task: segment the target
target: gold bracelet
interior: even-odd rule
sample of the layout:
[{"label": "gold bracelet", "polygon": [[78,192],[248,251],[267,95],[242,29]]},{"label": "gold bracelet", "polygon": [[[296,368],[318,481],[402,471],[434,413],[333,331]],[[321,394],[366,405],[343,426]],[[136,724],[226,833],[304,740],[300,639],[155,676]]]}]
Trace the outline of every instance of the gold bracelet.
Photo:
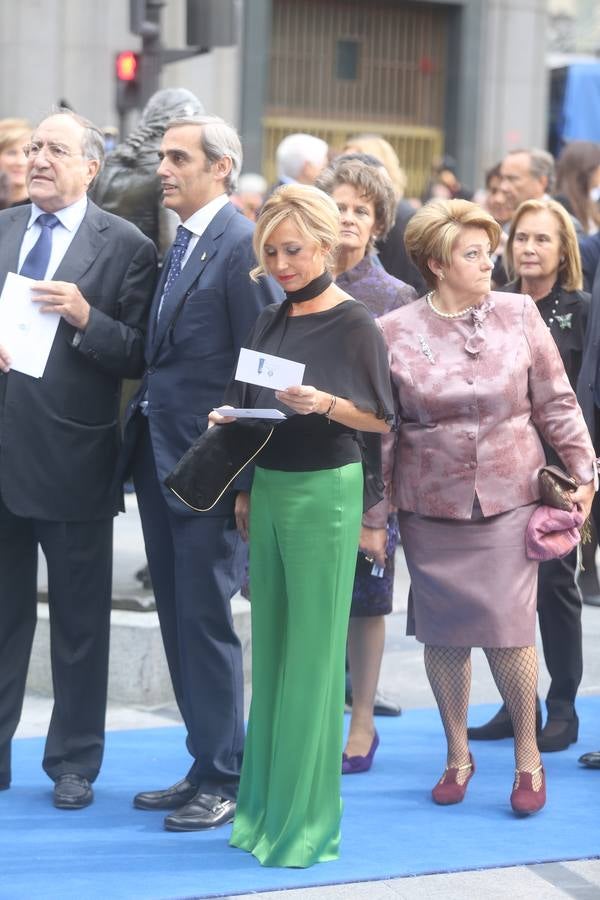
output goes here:
[{"label": "gold bracelet", "polygon": [[332,395],[330,404],[325,414],[329,424],[330,423],[332,414],[336,406],[337,398],[335,395]]}]

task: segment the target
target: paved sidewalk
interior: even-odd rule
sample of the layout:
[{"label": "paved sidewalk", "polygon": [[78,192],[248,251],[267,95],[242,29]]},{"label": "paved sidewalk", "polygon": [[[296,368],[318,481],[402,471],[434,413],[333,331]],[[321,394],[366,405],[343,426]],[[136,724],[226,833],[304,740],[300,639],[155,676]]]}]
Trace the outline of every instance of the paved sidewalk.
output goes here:
[{"label": "paved sidewalk", "polygon": [[[487,900],[564,900],[571,897],[580,900],[600,900],[600,859],[407,878],[390,880],[237,896],[236,900],[394,900],[399,897],[408,900],[476,900],[485,896]],[[386,651],[382,668],[381,687],[386,694],[397,699],[404,708],[434,706],[434,701],[424,673],[421,645],[404,635],[405,603],[409,583],[401,550],[397,557],[396,602],[394,613],[387,618]],[[115,589],[121,593],[135,586],[131,573],[142,565],[144,557],[134,498],[128,498],[128,515],[118,517],[115,535]],[[173,702],[157,708],[109,705],[107,713],[107,729],[112,730],[170,726],[181,720]],[[600,694],[600,608],[584,607],[584,675],[580,694]],[[50,718],[52,700],[29,693],[26,699],[17,737],[44,735]],[[482,651],[473,651],[473,683],[471,697],[472,703],[497,702],[498,695]],[[542,661],[540,667],[540,695],[544,697],[548,684],[548,677]],[[581,752],[600,748],[600,726],[599,722],[596,746],[581,746]],[[600,823],[598,833],[598,852],[600,857]]]}]

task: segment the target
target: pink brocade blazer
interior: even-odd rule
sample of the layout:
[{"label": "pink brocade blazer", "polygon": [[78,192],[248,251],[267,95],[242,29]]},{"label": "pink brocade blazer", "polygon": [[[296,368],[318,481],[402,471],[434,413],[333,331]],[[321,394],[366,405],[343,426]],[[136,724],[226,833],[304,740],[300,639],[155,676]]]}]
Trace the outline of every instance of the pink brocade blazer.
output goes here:
[{"label": "pink brocade blazer", "polygon": [[[384,479],[396,507],[426,516],[455,519],[470,519],[475,493],[486,518],[539,500],[537,472],[546,460],[537,430],[557,452],[567,470],[585,484],[593,479],[595,455],[590,437],[555,343],[532,298],[523,295],[492,292],[475,311],[461,318],[445,318],[432,311],[424,297],[378,319],[388,347],[392,380],[398,415],[398,431],[384,438]],[[364,523],[376,528],[386,523],[386,500],[367,514]]]}]

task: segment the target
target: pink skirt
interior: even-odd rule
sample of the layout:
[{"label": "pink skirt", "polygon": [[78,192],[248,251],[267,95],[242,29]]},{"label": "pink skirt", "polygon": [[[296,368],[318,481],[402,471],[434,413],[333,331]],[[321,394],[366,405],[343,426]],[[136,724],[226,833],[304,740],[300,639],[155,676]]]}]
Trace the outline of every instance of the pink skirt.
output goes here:
[{"label": "pink skirt", "polygon": [[527,558],[525,551],[525,530],[536,503],[492,517],[457,520],[430,518],[407,512],[398,512],[402,542],[411,579],[411,590],[407,618],[407,634],[414,634],[419,641],[432,646],[467,647],[521,647],[535,645],[538,563]]}]

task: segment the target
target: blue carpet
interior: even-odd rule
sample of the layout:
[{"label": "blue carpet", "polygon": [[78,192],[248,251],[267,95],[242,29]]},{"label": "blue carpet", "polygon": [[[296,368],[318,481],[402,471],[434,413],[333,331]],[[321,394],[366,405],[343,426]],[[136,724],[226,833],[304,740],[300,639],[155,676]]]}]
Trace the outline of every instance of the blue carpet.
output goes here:
[{"label": "blue carpet", "polygon": [[[463,805],[443,808],[433,806],[428,793],[443,769],[443,735],[436,710],[410,710],[397,719],[378,719],[381,742],[371,774],[343,778],[345,807],[341,859],[304,870],[264,869],[250,855],[226,845],[231,826],[204,834],[169,834],[162,829],[162,814],[133,810],[130,799],[137,790],[166,786],[182,775],[188,764],[181,727],[108,733],[104,767],[96,785],[96,803],[82,811],[58,811],[51,806],[51,784],[40,768],[43,743],[39,738],[14,741],[13,788],[0,794],[0,897],[15,900],[35,897],[88,900],[96,898],[162,900],[223,895],[578,858],[599,856],[600,771],[583,770],[575,761],[582,751],[600,748],[600,697],[587,697],[578,702],[581,725],[579,744],[564,753],[546,755],[549,801],[543,813],[528,819],[515,819],[508,804],[513,775],[511,741],[472,745],[478,767]],[[472,725],[485,721],[494,706],[478,706],[471,711]]]}]

